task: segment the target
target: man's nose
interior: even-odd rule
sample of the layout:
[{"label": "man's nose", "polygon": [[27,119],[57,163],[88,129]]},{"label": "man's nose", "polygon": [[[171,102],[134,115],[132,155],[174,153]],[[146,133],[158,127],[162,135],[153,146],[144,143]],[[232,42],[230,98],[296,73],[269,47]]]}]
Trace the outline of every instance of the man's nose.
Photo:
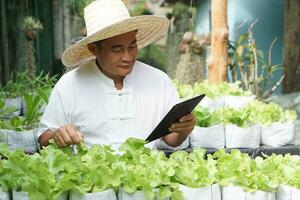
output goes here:
[{"label": "man's nose", "polygon": [[122,60],[125,61],[131,61],[132,57],[133,57],[129,50],[124,50],[124,52],[122,56]]}]

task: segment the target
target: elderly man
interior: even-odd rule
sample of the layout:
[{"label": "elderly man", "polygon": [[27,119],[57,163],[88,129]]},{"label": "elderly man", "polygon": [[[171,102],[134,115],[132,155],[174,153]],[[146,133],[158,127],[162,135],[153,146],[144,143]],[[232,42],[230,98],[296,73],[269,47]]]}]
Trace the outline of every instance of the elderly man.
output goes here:
[{"label": "elderly man", "polygon": [[[130,17],[128,10],[121,0],[97,0],[88,5],[85,9],[85,16],[87,36],[65,50],[61,61],[67,66],[78,66],[77,68],[63,75],[54,88],[46,109],[42,117],[38,134],[40,145],[48,145],[49,139],[54,139],[59,146],[63,147],[84,141],[87,145],[98,144],[104,144],[118,147],[122,143],[129,137],[145,139],[174,104],[179,101],[176,90],[171,81],[166,74],[150,66],[136,60],[138,49],[142,48],[160,38],[165,33],[169,23],[166,18],[155,16],[144,16]],[[177,123],[172,124],[170,128],[171,133],[162,139],[170,146],[179,146],[193,129],[196,120],[192,114],[188,114],[180,119]]]}]

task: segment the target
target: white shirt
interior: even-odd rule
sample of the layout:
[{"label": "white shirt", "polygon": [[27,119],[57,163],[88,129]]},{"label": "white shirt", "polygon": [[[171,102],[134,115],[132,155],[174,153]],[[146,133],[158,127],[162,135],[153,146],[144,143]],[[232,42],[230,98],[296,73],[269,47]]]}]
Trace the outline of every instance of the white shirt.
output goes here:
[{"label": "white shirt", "polygon": [[128,138],[133,137],[142,139],[146,139],[169,110],[174,105],[179,102],[179,98],[176,89],[168,76],[161,71],[138,61],[134,65],[132,72],[124,78],[122,90],[116,90],[113,80],[104,75],[99,69],[94,60],[63,75],[54,88],[52,92],[46,109],[41,119],[38,133],[38,137],[48,129],[55,130],[60,127],[67,124],[74,124],[84,136],[84,141],[87,145],[98,144],[107,144],[117,147]]}]

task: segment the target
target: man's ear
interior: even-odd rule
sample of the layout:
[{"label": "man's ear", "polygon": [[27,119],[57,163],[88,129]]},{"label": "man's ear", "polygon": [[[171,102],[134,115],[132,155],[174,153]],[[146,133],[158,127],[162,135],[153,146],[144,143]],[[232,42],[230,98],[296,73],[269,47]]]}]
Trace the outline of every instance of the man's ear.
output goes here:
[{"label": "man's ear", "polygon": [[86,45],[88,46],[87,47],[90,53],[94,55],[96,55],[96,48],[95,50],[96,46],[94,44],[90,43]]}]

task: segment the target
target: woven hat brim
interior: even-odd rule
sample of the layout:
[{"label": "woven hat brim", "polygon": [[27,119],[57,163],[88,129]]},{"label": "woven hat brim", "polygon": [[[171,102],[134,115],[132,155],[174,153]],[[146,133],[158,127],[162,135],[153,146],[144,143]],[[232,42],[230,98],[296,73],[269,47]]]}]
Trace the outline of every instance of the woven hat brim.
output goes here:
[{"label": "woven hat brim", "polygon": [[161,38],[165,34],[167,29],[169,25],[169,20],[163,17],[148,15],[142,16],[132,17],[107,27],[75,43],[65,50],[62,56],[62,60],[63,64],[67,67],[72,67],[77,66],[96,58],[89,51],[86,44],[109,38],[125,33],[135,30],[138,30],[137,35],[136,34],[138,48],[140,49],[156,41]]}]

